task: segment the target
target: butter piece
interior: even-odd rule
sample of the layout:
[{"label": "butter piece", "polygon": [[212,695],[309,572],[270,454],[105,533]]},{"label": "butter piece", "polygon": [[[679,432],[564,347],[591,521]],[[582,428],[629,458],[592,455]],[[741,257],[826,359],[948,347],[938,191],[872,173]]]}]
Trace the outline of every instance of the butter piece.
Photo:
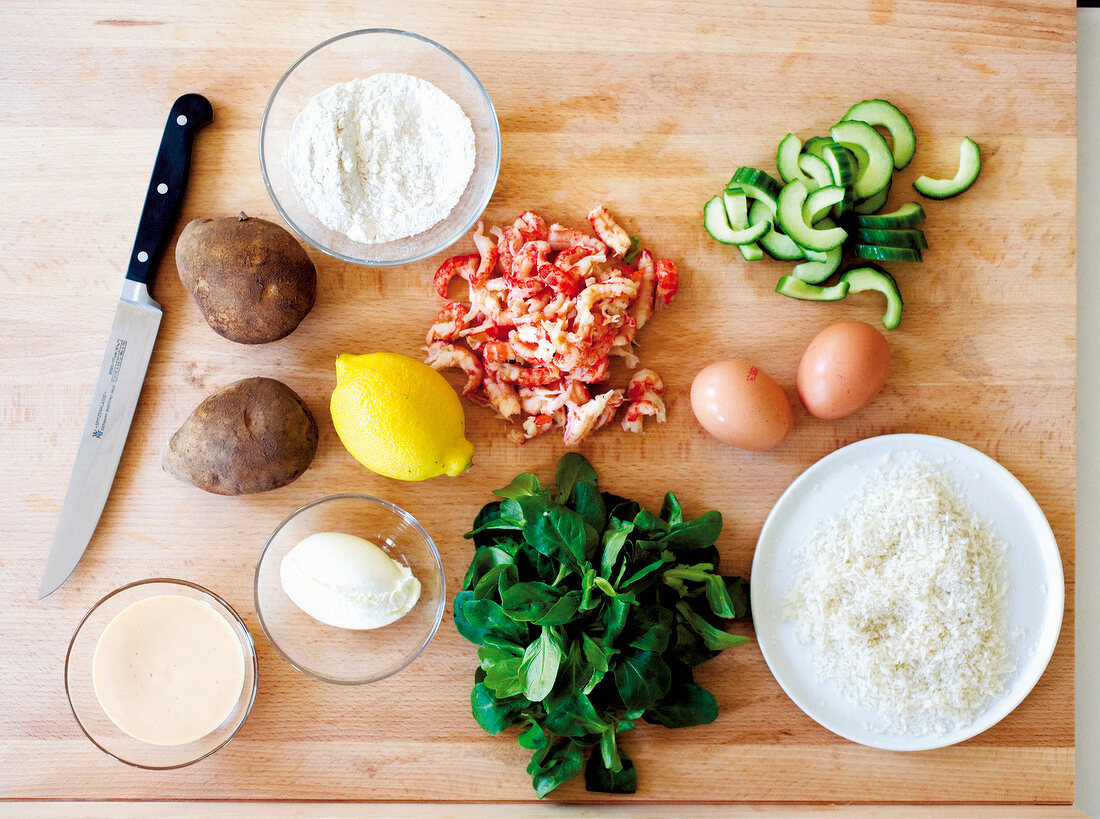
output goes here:
[{"label": "butter piece", "polygon": [[392,623],[410,611],[419,598],[421,586],[408,567],[392,559],[374,543],[353,535],[334,532],[320,532],[306,537],[285,555],[280,566],[281,584],[287,595],[306,614],[323,623],[340,628],[358,630],[378,628]]}]

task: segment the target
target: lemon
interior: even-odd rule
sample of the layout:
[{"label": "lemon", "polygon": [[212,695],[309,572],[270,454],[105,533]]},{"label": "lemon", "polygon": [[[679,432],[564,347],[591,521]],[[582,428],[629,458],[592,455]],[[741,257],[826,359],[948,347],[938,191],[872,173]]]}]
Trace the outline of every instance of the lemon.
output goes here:
[{"label": "lemon", "polygon": [[340,355],[336,360],[337,385],[331,397],[330,410],[336,431],[347,450],[364,466],[381,475],[401,480],[418,481],[444,474],[457,477],[471,466],[474,447],[464,436],[464,417],[459,398],[446,379],[426,364],[404,355],[389,353],[372,353],[363,355]]}]

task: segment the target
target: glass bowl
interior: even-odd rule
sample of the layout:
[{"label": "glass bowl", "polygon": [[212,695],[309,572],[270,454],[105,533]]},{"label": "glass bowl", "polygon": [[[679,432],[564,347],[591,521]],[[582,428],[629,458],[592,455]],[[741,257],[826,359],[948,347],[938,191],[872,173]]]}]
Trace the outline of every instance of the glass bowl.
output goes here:
[{"label": "glass bowl", "polygon": [[[412,516],[392,503],[361,494],[339,494],[317,499],[294,512],[275,529],[260,554],[255,573],[255,603],[260,626],[276,651],[298,670],[325,682],[349,685],[369,683],[386,678],[411,664],[431,641],[441,621],[446,597],[445,578],[439,553],[431,537]],[[408,566],[421,585],[420,597],[409,612],[391,624],[371,630],[342,629],[319,622],[302,611],[283,591],[279,570],[283,557],[305,537],[320,532],[341,532],[373,541],[392,558]]]},{"label": "glass bowl", "polygon": [[[257,691],[258,669],[255,647],[250,633],[242,620],[227,602],[209,590],[188,581],[165,578],[153,578],[128,584],[111,592],[94,605],[80,622],[71,640],[65,663],[65,685],[70,707],[79,726],[92,743],[109,755],[131,766],[154,770],[167,770],[190,765],[218,751],[236,735],[251,711]],[[106,627],[120,612],[138,601],[165,594],[183,596],[203,602],[224,618],[240,642],[245,660],[244,679],[240,696],[233,711],[217,729],[198,740],[178,745],[155,745],[134,738],[122,731],[108,716],[95,695],[92,669],[95,650]]]},{"label": "glass bowl", "polygon": [[[465,63],[449,50],[431,40],[409,32],[390,29],[362,29],[336,36],[310,49],[291,66],[275,86],[264,112],[260,129],[260,163],[264,182],[277,210],[291,228],[314,247],[344,261],[367,266],[393,266],[414,262],[444,251],[470,230],[489,202],[498,178],[501,155],[501,138],[496,112],[483,85]],[[338,83],[366,77],[381,72],[408,73],[433,84],[457,102],[469,118],[474,132],[476,157],[473,173],[460,199],[447,217],[422,233],[386,243],[371,244],[358,242],[325,226],[305,208],[285,166],[284,155],[294,120],[314,95]]]}]

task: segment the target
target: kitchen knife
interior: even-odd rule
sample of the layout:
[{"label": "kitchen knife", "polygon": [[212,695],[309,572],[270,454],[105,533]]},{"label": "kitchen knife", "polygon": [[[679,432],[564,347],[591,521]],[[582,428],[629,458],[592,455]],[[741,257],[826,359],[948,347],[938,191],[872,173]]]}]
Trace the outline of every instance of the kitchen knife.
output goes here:
[{"label": "kitchen knife", "polygon": [[173,230],[181,206],[188,177],[192,147],[196,133],[214,118],[210,101],[198,94],[187,94],[178,98],[171,108],[151,178],[128,269],[85,424],[39,592],[40,600],[60,587],[75,569],[95,530],[108,497],[138,401],[162,315],[161,306],[148,295],[156,264]]}]

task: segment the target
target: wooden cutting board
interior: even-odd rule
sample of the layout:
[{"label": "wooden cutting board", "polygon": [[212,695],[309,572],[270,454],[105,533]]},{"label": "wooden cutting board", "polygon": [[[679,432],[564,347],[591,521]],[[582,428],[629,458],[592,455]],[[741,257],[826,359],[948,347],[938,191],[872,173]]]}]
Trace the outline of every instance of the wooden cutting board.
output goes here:
[{"label": "wooden cutting board", "polygon": [[[669,421],[641,436],[608,429],[582,444],[606,488],[655,504],[673,488],[693,515],[714,507],[725,515],[723,570],[747,575],[759,526],[782,491],[802,470],[839,446],[882,433],[919,432],[956,438],[1000,460],[1034,495],[1054,528],[1067,574],[1067,606],[1061,638],[1048,670],[1025,702],[999,725],[962,745],[927,753],[888,753],[850,744],[811,722],[779,689],[754,644],[730,651],[698,670],[722,707],[716,724],[674,731],[646,725],[623,738],[640,771],[638,801],[922,802],[1069,803],[1074,796],[1073,669],[1075,266],[1075,8],[1068,2],[675,3],[279,3],[12,3],[0,6],[0,200],[0,270],[5,288],[0,336],[0,495],[8,501],[0,532],[0,797],[94,799],[529,800],[533,794],[514,735],[487,737],[470,717],[468,699],[476,653],[455,633],[449,605],[438,635],[418,661],[395,677],[367,687],[341,688],[306,679],[277,656],[259,630],[252,601],[252,571],[268,532],[296,506],[330,492],[357,491],[385,497],[415,514],[440,545],[452,598],[471,555],[462,533],[491,490],[525,469],[548,475],[564,446],[551,436],[517,448],[486,410],[467,408],[477,466],[465,477],[408,485],[376,477],[356,464],[337,441],[326,411],[337,353],[388,350],[415,355],[438,305],[427,284],[440,258],[386,271],[354,267],[313,252],[320,283],[316,309],[290,338],[256,348],[234,345],[211,332],[180,285],[170,251],[153,290],[165,317],[127,448],[97,534],[71,580],[44,602],[35,599],[166,112],[178,93],[200,91],[213,101],[216,122],[200,134],[182,219],[240,212],[275,218],[257,167],[257,125],[272,85],[301,52],[331,35],[368,25],[412,29],[454,49],[484,81],[500,116],[504,159],[487,222],[505,223],[525,209],[578,225],[593,203],[604,202],[649,248],[681,265],[681,295],[641,333],[642,356],[668,383]],[[774,453],[752,454],[718,445],[694,421],[686,395],[693,374],[711,360],[739,355],[758,363],[792,394],[797,359],[818,329],[842,317],[877,321],[882,303],[870,293],[833,306],[798,303],[772,293],[782,262],[747,263],[703,234],[700,208],[740,164],[773,168],[776,143],[786,133],[817,134],[864,97],[888,97],[909,114],[919,138],[916,159],[896,180],[891,205],[914,198],[909,183],[919,172],[949,173],[964,134],[982,143],[984,166],[975,188],[956,200],[929,203],[925,264],[893,266],[906,300],[903,324],[889,335],[894,365],[887,388],[873,406],[842,422],[819,422],[798,409],[793,436]],[[71,632],[91,603],[122,583],[159,574],[207,584],[237,607],[258,640],[261,684],[254,711],[238,738],[216,756],[187,770],[155,774],[126,767],[97,751],[79,732],[66,705],[61,666]],[[204,396],[235,379],[258,374],[281,378],[301,394],[322,423],[320,448],[312,469],[287,488],[252,497],[218,498],[177,482],[160,469],[160,456],[171,433]],[[561,800],[604,801],[577,781],[557,792]]]}]

